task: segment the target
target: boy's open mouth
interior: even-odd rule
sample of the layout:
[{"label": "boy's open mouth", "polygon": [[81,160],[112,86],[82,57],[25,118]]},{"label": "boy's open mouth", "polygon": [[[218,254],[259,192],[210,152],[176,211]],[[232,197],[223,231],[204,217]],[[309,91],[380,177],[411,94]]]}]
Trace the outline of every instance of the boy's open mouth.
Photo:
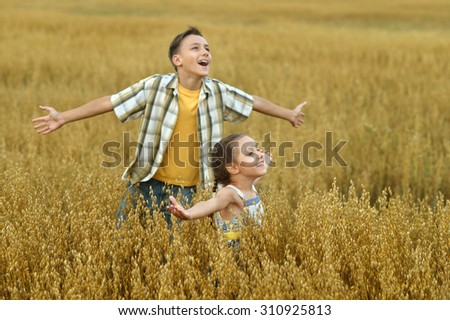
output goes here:
[{"label": "boy's open mouth", "polygon": [[199,60],[199,62],[198,63],[202,66],[208,66],[209,62],[206,60]]}]

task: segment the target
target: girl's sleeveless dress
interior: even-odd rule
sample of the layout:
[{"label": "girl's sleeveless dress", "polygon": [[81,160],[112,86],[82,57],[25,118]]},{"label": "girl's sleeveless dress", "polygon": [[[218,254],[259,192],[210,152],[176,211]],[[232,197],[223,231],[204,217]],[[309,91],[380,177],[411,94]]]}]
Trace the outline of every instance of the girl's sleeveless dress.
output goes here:
[{"label": "girl's sleeveless dress", "polygon": [[214,212],[214,219],[215,223],[219,230],[221,230],[224,236],[229,243],[235,242],[239,239],[240,235],[239,231],[242,226],[247,224],[247,219],[251,219],[256,222],[260,225],[262,222],[262,217],[264,213],[264,209],[258,193],[253,185],[253,190],[257,193],[256,197],[250,199],[246,199],[244,193],[239,189],[232,185],[225,186],[231,188],[240,196],[244,203],[244,211],[233,219],[229,221],[224,220],[219,212]]}]

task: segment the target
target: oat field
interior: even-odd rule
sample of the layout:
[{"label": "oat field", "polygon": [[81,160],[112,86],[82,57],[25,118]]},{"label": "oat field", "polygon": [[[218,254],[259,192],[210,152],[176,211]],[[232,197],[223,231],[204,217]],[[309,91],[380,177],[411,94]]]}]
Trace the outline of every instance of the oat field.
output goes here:
[{"label": "oat field", "polygon": [[[450,66],[450,0],[333,1],[293,0],[266,1],[148,0],[125,1],[111,0],[70,1],[43,0],[0,0],[0,101],[1,111],[0,258],[0,299],[450,299],[450,110],[448,101]],[[48,136],[36,135],[30,119],[42,115],[37,105],[49,105],[63,111],[108,94],[113,94],[151,74],[173,72],[166,53],[173,36],[191,25],[199,27],[209,42],[213,57],[211,77],[290,108],[307,99],[305,126],[295,130],[283,121],[254,114],[241,125],[226,124],[227,132],[245,132],[261,143],[267,135],[276,145],[272,152],[276,164],[258,186],[267,211],[263,227],[245,229],[238,251],[227,247],[208,219],[184,223],[170,232],[158,214],[143,221],[138,218],[145,208],[138,206],[121,229],[115,228],[115,216],[126,184],[120,178],[131,151],[120,147],[121,164],[110,169],[101,164],[110,160],[102,148],[109,141],[117,141],[124,147],[126,138],[137,139],[138,121],[121,124],[112,113],[71,124]],[[340,141],[345,144],[338,152],[345,165],[328,155]],[[207,190],[196,195],[196,201],[211,196]]]}]

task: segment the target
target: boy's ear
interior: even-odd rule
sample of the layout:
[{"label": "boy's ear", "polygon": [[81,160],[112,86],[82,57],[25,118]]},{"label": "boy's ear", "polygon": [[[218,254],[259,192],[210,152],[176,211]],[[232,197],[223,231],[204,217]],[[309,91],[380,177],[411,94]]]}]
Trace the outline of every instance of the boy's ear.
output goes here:
[{"label": "boy's ear", "polygon": [[172,56],[172,63],[177,67],[181,66],[182,62],[181,64],[181,57],[178,55],[176,54]]},{"label": "boy's ear", "polygon": [[234,175],[238,173],[239,173],[239,167],[235,164],[228,164],[230,165],[226,165],[226,168],[228,172],[232,175]]}]

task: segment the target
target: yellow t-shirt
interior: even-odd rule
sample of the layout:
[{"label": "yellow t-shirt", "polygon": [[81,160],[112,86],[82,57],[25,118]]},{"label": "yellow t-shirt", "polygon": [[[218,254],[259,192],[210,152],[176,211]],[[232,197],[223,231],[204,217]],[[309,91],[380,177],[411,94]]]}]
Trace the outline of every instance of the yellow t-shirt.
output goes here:
[{"label": "yellow t-shirt", "polygon": [[200,90],[193,91],[183,88],[179,83],[178,88],[178,117],[168,146],[165,153],[161,164],[153,178],[167,183],[184,186],[195,186],[199,181],[199,158],[200,150],[198,137],[197,116],[198,102]]}]

